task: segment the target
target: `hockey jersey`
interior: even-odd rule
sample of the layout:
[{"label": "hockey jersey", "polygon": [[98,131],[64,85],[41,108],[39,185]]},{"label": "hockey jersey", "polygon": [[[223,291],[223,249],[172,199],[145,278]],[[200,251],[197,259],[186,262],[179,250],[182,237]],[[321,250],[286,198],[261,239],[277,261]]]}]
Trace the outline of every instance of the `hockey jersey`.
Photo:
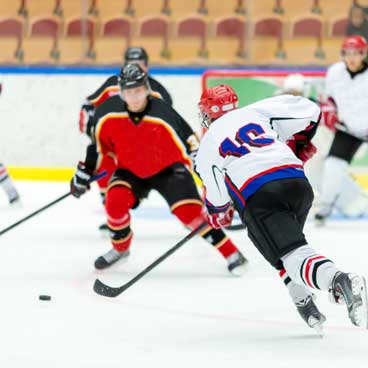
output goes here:
[{"label": "hockey jersey", "polygon": [[302,131],[312,123],[317,124],[319,118],[320,110],[316,104],[305,98],[288,95],[282,95],[260,101],[243,108],[232,111],[224,115],[212,123],[206,135],[202,138],[195,162],[195,168],[206,188],[206,204],[209,212],[220,212],[227,208],[232,199],[240,209],[246,205],[246,200],[262,186],[268,182],[279,179],[288,178],[305,178],[303,164],[285,143],[287,139],[291,138],[294,134]]},{"label": "hockey jersey", "polygon": [[100,155],[114,155],[116,159],[118,168],[129,170],[139,178],[147,178],[152,176],[175,163],[181,163],[191,166],[190,153],[198,148],[198,141],[193,131],[186,121],[171,107],[160,99],[151,97],[145,110],[140,113],[130,113],[119,94],[110,98],[97,108],[93,119],[92,134],[94,142],[87,150],[86,166],[91,170],[96,170]]},{"label": "hockey jersey", "polygon": [[337,106],[338,119],[342,123],[347,132],[359,138],[364,138],[368,137],[368,117],[367,113],[368,97],[368,69],[351,75],[347,69],[344,62],[338,62],[329,67],[326,76],[326,94],[334,100]]}]

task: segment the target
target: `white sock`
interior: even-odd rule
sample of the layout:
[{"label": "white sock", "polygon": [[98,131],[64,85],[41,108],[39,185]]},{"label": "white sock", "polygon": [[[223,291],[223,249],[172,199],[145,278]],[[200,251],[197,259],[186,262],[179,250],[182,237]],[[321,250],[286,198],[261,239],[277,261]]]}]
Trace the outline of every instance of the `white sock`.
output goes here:
[{"label": "white sock", "polygon": [[293,281],[298,284],[309,286],[307,287],[323,290],[329,290],[333,278],[338,270],[332,261],[323,256],[316,253],[308,244],[304,246],[300,247],[281,258],[285,269]]}]

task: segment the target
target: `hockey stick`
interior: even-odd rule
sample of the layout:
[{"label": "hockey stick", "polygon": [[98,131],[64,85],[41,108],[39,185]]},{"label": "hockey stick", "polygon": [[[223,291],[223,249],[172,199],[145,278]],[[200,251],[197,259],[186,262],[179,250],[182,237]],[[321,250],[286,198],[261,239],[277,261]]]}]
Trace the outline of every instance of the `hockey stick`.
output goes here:
[{"label": "hockey stick", "polygon": [[98,279],[95,280],[94,287],[94,291],[98,294],[103,296],[112,298],[118,296],[134,284],[154,268],[176,251],[182,246],[206,227],[209,225],[205,222],[195,229],[184,238],[171,248],[165,253],[157,259],[146,268],[129,281],[123,285],[119,287],[112,287],[107,285],[103,283]]},{"label": "hockey stick", "polygon": [[[0,231],[0,236],[24,222],[31,218],[47,209],[66,198],[72,194],[70,190],[69,192],[65,194],[32,213],[21,219],[15,223],[11,225]],[[89,182],[91,183],[94,181],[98,180],[103,177],[107,175],[107,171],[104,171],[99,174],[93,176]]]}]

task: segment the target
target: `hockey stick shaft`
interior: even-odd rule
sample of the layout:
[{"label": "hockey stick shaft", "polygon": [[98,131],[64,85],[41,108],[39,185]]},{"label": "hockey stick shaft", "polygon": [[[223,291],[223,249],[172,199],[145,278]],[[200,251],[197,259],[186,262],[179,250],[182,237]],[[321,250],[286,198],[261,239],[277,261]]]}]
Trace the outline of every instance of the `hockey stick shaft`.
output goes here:
[{"label": "hockey stick shaft", "polygon": [[129,288],[133,285],[148,273],[176,251],[196,235],[202,230],[208,226],[208,223],[204,222],[166,252],[133,278],[125,284],[119,287],[111,287],[103,283],[97,278],[94,285],[94,290],[97,294],[108,297],[115,297],[119,295]]},{"label": "hockey stick shaft", "polygon": [[[35,211],[11,225],[0,231],[0,236],[4,234],[14,228],[33,217],[47,209],[71,195],[72,194],[69,190],[69,192],[56,199],[44,206]],[[90,183],[99,179],[107,175],[107,174],[106,170],[101,173],[96,175],[91,178]]]}]

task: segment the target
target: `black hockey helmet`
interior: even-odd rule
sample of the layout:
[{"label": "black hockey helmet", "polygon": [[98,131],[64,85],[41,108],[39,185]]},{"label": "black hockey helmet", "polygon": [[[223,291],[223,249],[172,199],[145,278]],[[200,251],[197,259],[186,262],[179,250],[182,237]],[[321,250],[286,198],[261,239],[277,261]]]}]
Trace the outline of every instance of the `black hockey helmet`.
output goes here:
[{"label": "black hockey helmet", "polygon": [[127,49],[124,56],[125,62],[125,64],[129,64],[131,62],[138,61],[142,60],[147,67],[148,63],[148,55],[145,49],[141,47],[131,47]]},{"label": "black hockey helmet", "polygon": [[127,64],[122,67],[120,72],[119,79],[119,84],[121,89],[128,89],[138,87],[144,85],[150,90],[150,87],[147,74],[138,64]]}]

